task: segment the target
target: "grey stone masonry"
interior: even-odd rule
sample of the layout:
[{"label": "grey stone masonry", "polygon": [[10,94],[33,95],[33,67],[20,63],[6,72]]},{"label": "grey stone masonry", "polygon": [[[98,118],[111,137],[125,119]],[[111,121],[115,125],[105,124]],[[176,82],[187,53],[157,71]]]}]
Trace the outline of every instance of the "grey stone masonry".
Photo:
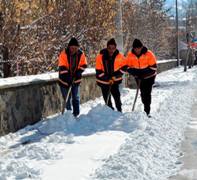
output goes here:
[{"label": "grey stone masonry", "polygon": [[[61,111],[61,107],[63,102],[62,97],[58,83],[56,78],[50,81],[44,80],[40,80],[34,81],[27,83],[19,83],[20,85],[5,85],[2,88],[0,85],[0,135],[4,135],[10,132],[14,132],[26,126],[26,125],[33,124],[46,117],[50,115],[58,113]],[[96,80],[95,75],[90,74],[84,76],[82,82],[80,86],[80,90],[81,102],[82,103],[100,96],[101,95],[100,90],[96,84]]]},{"label": "grey stone masonry", "polygon": [[15,131],[29,124],[32,124],[49,115],[56,113],[61,106],[60,102],[60,97],[61,95],[57,83],[51,82],[45,84],[39,83],[41,84],[33,84],[24,86],[5,89],[0,89],[0,110],[1,114],[0,119],[0,134],[4,134]]}]

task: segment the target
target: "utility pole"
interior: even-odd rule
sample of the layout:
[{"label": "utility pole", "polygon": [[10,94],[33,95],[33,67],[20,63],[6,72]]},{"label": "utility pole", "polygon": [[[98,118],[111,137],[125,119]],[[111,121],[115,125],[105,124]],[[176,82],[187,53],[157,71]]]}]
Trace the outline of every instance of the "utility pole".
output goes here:
[{"label": "utility pole", "polygon": [[[122,28],[123,30],[122,25],[122,0],[117,0],[117,12],[115,24],[116,24],[116,32],[115,36],[117,44],[117,48],[118,48],[120,52],[124,54],[125,52],[124,53],[123,42],[123,32]],[[126,83],[125,76],[124,74],[123,82],[121,86],[121,88],[125,87]]]},{"label": "utility pole", "polygon": [[176,46],[177,60],[177,65],[178,67],[180,63],[179,60],[179,33],[178,30],[179,32],[178,27],[178,22],[179,24],[178,17],[178,0],[176,0]]},{"label": "utility pole", "polygon": [[116,35],[117,47],[120,51],[120,52],[124,53],[123,46],[123,38],[122,23],[122,0],[117,0],[117,8],[116,23]]}]

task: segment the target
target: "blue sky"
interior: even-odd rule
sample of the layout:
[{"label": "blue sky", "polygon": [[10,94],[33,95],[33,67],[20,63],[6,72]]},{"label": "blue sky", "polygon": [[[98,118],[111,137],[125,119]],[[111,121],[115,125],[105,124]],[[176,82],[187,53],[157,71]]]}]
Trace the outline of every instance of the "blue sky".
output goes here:
[{"label": "blue sky", "polygon": [[[184,7],[187,3],[191,1],[192,0],[178,0],[178,9],[179,15],[183,15],[184,16],[185,11]],[[174,0],[166,0],[166,6],[167,8],[171,8],[170,14],[175,15],[175,13],[176,1]]]}]

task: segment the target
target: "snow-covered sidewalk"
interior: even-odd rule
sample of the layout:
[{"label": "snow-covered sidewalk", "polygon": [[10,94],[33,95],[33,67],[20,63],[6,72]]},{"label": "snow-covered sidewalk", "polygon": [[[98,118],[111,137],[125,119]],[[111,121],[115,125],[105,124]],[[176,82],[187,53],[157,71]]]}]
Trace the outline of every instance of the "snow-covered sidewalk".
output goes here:
[{"label": "snow-covered sidewalk", "polygon": [[189,69],[189,72],[183,72],[183,68],[177,68],[157,75],[156,84],[153,90],[152,97],[152,118],[146,118],[139,96],[135,112],[131,112],[132,105],[136,90],[124,89],[122,91],[123,113],[116,112],[105,106],[101,98],[86,103],[81,106],[81,115],[77,121],[73,118],[70,112],[67,112],[63,115],[55,115],[32,126],[29,126],[15,133],[11,133],[0,138],[0,180],[9,179],[44,179],[48,180],[52,179],[65,180],[84,180],[95,179],[106,180],[110,179],[117,180],[158,180],[166,179],[180,168],[181,163],[177,160],[181,154],[180,149],[180,144],[184,134],[184,130],[191,118],[191,107],[196,98],[193,94],[193,89],[197,87],[197,68]]}]

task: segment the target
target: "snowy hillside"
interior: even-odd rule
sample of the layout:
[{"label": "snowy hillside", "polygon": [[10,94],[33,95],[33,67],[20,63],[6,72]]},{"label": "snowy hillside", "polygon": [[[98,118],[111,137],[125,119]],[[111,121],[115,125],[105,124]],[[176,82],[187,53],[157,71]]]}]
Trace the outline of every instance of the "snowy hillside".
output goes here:
[{"label": "snowy hillside", "polygon": [[73,180],[88,180],[92,179],[107,180],[111,179],[116,180],[161,180],[166,179],[177,171],[181,165],[178,159],[182,154],[179,149],[185,128],[191,119],[191,107],[196,99],[193,95],[194,90],[197,86],[197,69],[193,68],[187,72],[183,72],[183,68],[178,68],[158,74],[152,96],[152,118],[147,118],[143,110],[140,97],[138,97],[137,104],[135,112],[131,112],[133,102],[135,94],[135,90],[131,90],[126,88],[122,90],[123,114],[113,111],[104,105],[102,98],[87,102],[81,106],[81,114],[77,120],[73,118],[71,112],[65,112],[64,116],[57,114],[34,125],[27,127],[15,133],[11,133],[0,138],[0,180],[14,179]]}]

